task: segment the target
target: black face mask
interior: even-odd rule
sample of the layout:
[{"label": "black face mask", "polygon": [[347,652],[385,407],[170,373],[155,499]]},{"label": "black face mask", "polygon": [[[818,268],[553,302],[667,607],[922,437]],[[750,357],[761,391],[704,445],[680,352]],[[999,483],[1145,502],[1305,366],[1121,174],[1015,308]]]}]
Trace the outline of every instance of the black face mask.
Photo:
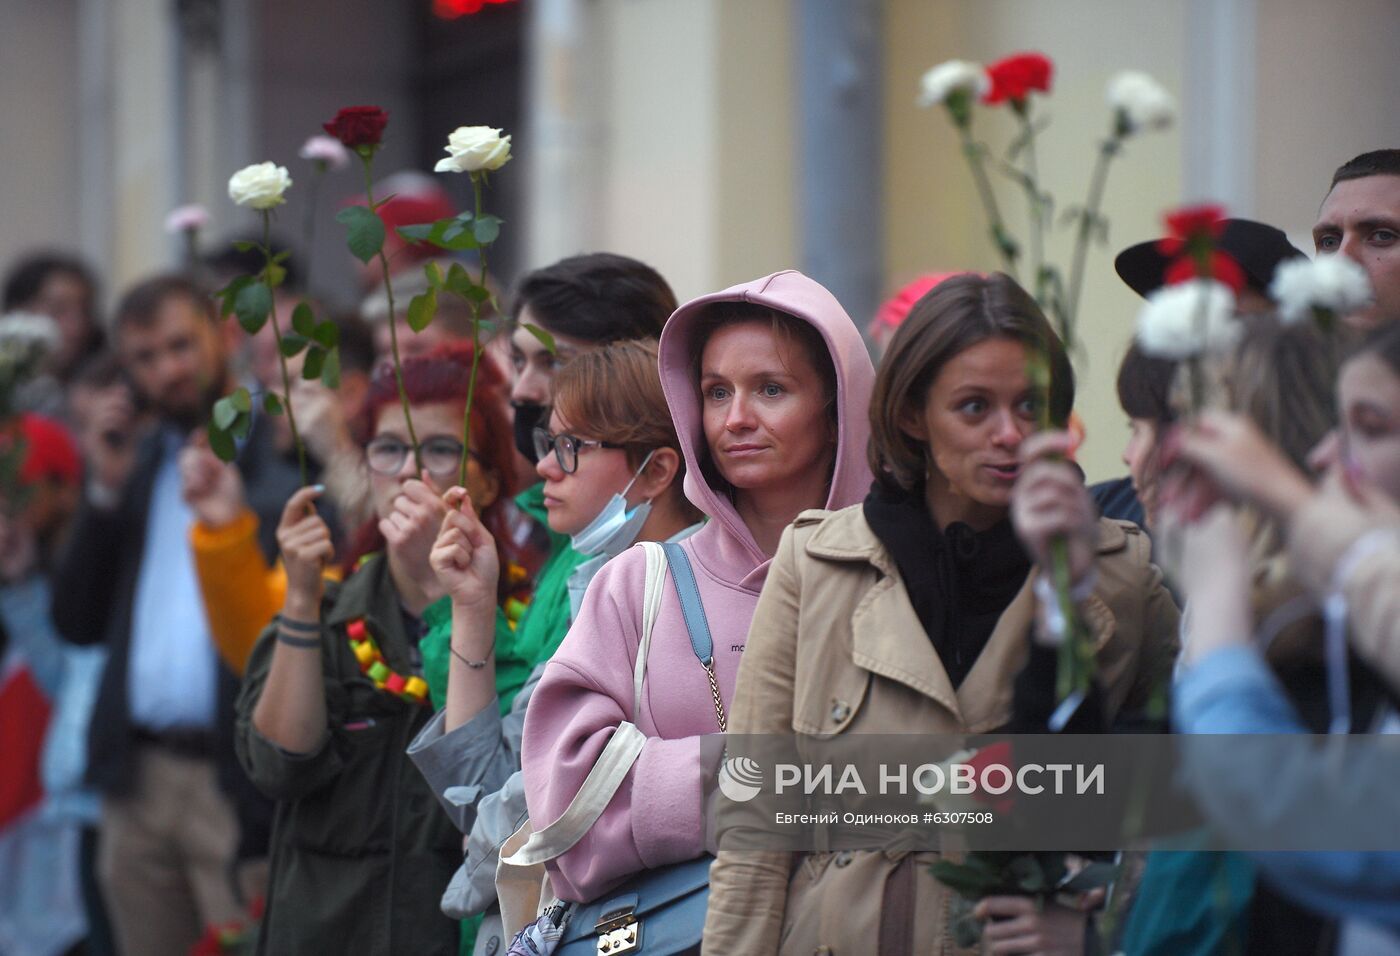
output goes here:
[{"label": "black face mask", "polygon": [[533,432],[536,427],[547,425],[550,410],[550,406],[527,402],[510,401],[513,412],[513,438],[516,449],[530,462],[537,464],[539,460],[534,447]]}]

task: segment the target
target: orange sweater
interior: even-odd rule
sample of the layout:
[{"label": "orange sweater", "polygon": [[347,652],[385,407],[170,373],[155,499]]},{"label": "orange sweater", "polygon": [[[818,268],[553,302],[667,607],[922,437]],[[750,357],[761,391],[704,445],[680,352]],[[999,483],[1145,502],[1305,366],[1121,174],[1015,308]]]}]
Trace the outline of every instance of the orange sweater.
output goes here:
[{"label": "orange sweater", "polygon": [[[197,521],[191,526],[191,544],[212,638],[222,658],[235,674],[241,676],[258,637],[283,606],[286,592],[286,575],[280,560],[270,569],[257,541],[258,519],[252,511],[246,509],[233,522],[218,528],[211,528]],[[329,569],[326,576],[339,579],[335,569]]]}]

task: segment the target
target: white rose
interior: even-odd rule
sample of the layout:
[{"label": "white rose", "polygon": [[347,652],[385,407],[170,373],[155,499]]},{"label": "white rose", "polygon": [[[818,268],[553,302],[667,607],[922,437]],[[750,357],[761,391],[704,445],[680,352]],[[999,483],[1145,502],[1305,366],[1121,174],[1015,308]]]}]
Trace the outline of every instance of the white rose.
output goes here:
[{"label": "white rose", "polygon": [[463,172],[470,173],[499,170],[511,157],[511,135],[502,136],[500,129],[482,126],[460,127],[451,134],[445,150],[450,156],[439,161],[433,169],[437,172]]},{"label": "white rose", "polygon": [[1270,290],[1272,296],[1279,304],[1280,319],[1286,323],[1294,323],[1313,317],[1316,312],[1327,312],[1336,317],[1348,316],[1368,306],[1373,300],[1372,286],[1365,270],[1350,257],[1330,253],[1313,260],[1298,258],[1281,263],[1277,268]]},{"label": "white rose", "polygon": [[179,234],[200,229],[209,224],[210,216],[204,206],[197,204],[191,204],[178,207],[170,212],[167,216],[164,223],[166,232],[172,234]]},{"label": "white rose", "polygon": [[307,160],[323,162],[331,169],[339,170],[347,166],[350,160],[349,150],[336,138],[324,135],[315,135],[306,140],[299,152],[300,157]]},{"label": "white rose", "polygon": [[243,168],[232,176],[229,182],[229,196],[236,204],[259,210],[269,210],[284,202],[284,193],[293,183],[285,167],[278,166],[270,161]]},{"label": "white rose", "polygon": [[1138,315],[1136,337],[1143,351],[1154,357],[1181,360],[1231,346],[1237,339],[1243,326],[1234,318],[1235,296],[1231,289],[1218,281],[1198,279],[1163,287],[1150,296]]},{"label": "white rose", "polygon": [[1176,102],[1169,92],[1148,74],[1138,71],[1123,71],[1113,76],[1109,82],[1106,93],[1108,102],[1121,118],[1124,134],[1131,134],[1143,130],[1164,129],[1172,125],[1176,117]]},{"label": "white rose", "polygon": [[920,106],[926,108],[946,101],[953,93],[966,92],[979,98],[988,90],[990,83],[984,68],[976,63],[951,59],[925,72],[920,83],[920,94],[917,101]]}]

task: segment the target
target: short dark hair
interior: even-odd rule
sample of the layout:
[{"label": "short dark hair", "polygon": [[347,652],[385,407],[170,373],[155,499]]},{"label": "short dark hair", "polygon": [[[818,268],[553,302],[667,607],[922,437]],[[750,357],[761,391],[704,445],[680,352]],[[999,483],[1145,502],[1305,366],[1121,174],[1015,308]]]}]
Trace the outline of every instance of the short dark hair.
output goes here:
[{"label": "short dark hair", "polygon": [[55,273],[63,273],[71,275],[84,285],[88,301],[87,305],[90,315],[95,311],[97,304],[97,281],[91,269],[77,256],[58,251],[41,251],[25,256],[10,269],[5,278],[0,309],[7,311],[19,308],[36,297],[49,277]]},{"label": "short dark hair", "polygon": [[1172,423],[1176,417],[1170,402],[1173,384],[1178,365],[1176,360],[1149,356],[1135,342],[1129,348],[1120,365],[1116,384],[1118,399],[1125,414],[1132,418],[1151,420],[1159,425]]},{"label": "short dark hair", "polygon": [[1360,154],[1336,169],[1328,191],[1339,182],[1381,175],[1400,176],[1400,149],[1380,149]]},{"label": "short dark hair", "polygon": [[114,330],[118,332],[129,326],[145,328],[152,324],[162,306],[169,300],[176,297],[185,297],[212,322],[217,322],[218,315],[213,298],[206,288],[190,277],[178,274],[165,274],[144,280],[128,290],[118,304],[113,324]]},{"label": "short dark hair", "polygon": [[657,271],[636,259],[609,253],[594,253],[567,258],[529,273],[519,280],[513,293],[510,316],[513,323],[518,322],[521,311],[528,306],[534,319],[549,332],[599,345],[626,339],[657,338],[677,303],[673,291]]},{"label": "short dark hair", "polygon": [[871,436],[869,450],[870,467],[879,482],[890,490],[912,491],[923,482],[929,456],[922,443],[905,433],[900,423],[911,407],[921,406],[944,364],[967,349],[989,339],[1010,339],[1048,355],[1050,370],[1048,402],[1052,421],[1065,423],[1073,406],[1075,386],[1072,367],[1061,341],[1032,297],[1005,273],[994,273],[984,276],[964,274],[945,280],[916,302],[890,342],[876,376],[870,404]]},{"label": "short dark hair", "polygon": [[[231,237],[214,252],[204,255],[201,259],[202,266],[211,276],[218,287],[239,275],[256,275],[263,269],[265,262],[264,254],[257,248],[239,249],[234,243],[249,242],[261,243],[261,234],[247,233]],[[294,295],[304,292],[300,264],[301,258],[297,251],[281,235],[273,234],[270,243],[271,250],[274,254],[289,253],[288,257],[280,263],[285,272],[279,291]]]}]

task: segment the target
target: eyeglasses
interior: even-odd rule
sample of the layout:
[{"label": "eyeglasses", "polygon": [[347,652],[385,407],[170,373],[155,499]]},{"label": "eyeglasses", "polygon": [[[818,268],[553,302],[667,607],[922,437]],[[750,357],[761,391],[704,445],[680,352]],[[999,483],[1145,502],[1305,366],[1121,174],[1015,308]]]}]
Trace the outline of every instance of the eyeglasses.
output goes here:
[{"label": "eyeglasses", "polygon": [[567,434],[551,435],[544,427],[536,427],[532,433],[534,448],[538,460],[545,458],[552,450],[561,469],[567,474],[573,474],[577,468],[579,450],[592,447],[622,449],[624,445],[604,441],[583,439]]},{"label": "eyeglasses", "polygon": [[[366,445],[366,460],[369,468],[377,474],[391,476],[399,473],[412,450],[411,446],[392,436],[378,436]],[[448,438],[438,437],[419,443],[418,449],[423,468],[431,474],[441,476],[453,474],[459,470],[463,446],[460,442]],[[474,452],[468,452],[468,457],[479,460]]]}]

